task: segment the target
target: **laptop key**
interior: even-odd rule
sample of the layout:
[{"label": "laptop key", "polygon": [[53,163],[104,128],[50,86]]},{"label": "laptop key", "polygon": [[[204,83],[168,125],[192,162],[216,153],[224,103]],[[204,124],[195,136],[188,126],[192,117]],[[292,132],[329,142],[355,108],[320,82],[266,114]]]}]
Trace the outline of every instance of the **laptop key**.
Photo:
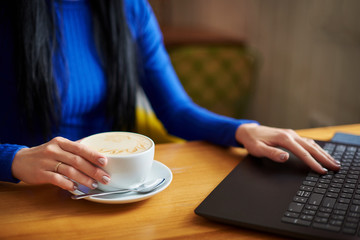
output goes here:
[{"label": "laptop key", "polygon": [[334,220],[338,220],[343,221],[345,219],[344,215],[333,215],[330,217]]},{"label": "laptop key", "polygon": [[346,211],[342,210],[334,210],[334,215],[335,213],[338,217],[338,215],[342,216],[346,215]]},{"label": "laptop key", "polygon": [[[340,196],[343,198],[347,198],[351,199],[352,198],[352,194],[342,193]],[[358,196],[360,197],[360,195]],[[356,196],[356,195],[355,194],[355,196]],[[355,198],[356,200],[356,197]],[[360,198],[359,198],[359,199],[360,199]]]},{"label": "laptop key", "polygon": [[343,228],[343,231],[344,233],[354,235],[356,233],[356,229],[352,228]]},{"label": "laptop key", "polygon": [[340,210],[344,210],[345,212],[348,208],[348,204],[338,203],[335,205],[335,209]]},{"label": "laptop key", "polygon": [[319,207],[314,205],[307,205],[304,207],[308,210],[311,210],[316,211],[320,208]]},{"label": "laptop key", "polygon": [[320,207],[319,210],[320,212],[331,213],[332,212],[332,208]]},{"label": "laptop key", "polygon": [[304,197],[308,198],[310,196],[311,192],[300,190],[297,192],[297,196]]},{"label": "laptop key", "polygon": [[329,208],[333,208],[335,204],[336,200],[335,198],[325,197],[323,202],[322,205],[323,206]]},{"label": "laptop key", "polygon": [[289,207],[288,210],[291,212],[296,212],[300,213],[302,211],[304,204],[293,202],[292,202]]},{"label": "laptop key", "polygon": [[302,185],[300,186],[300,190],[307,191],[312,191],[313,189],[313,187]]},{"label": "laptop key", "polygon": [[292,212],[286,211],[288,212],[285,212],[284,216],[294,218],[298,218],[300,214],[298,213]]},{"label": "laptop key", "polygon": [[346,221],[349,222],[355,223],[359,223],[360,219],[360,218],[352,217],[347,217]]},{"label": "laptop key", "polygon": [[358,205],[352,205],[350,208],[350,210],[351,212],[360,213],[360,206]]},{"label": "laptop key", "polygon": [[314,217],[315,216],[307,215],[304,214],[300,216],[300,219],[308,221],[312,221]]},{"label": "laptop key", "polygon": [[[326,195],[327,197],[336,198],[340,195],[338,193],[334,193],[328,192]],[[350,197],[351,199],[351,196]]]},{"label": "laptop key", "polygon": [[360,194],[355,194],[354,197],[354,199],[360,199]]},{"label": "laptop key", "polygon": [[338,220],[332,220],[328,223],[331,225],[337,226],[341,226],[343,222],[344,221]]},{"label": "laptop key", "polygon": [[330,217],[330,213],[319,212],[317,216],[323,218],[329,218]]},{"label": "laptop key", "polygon": [[304,220],[295,218],[284,217],[283,216],[281,220],[284,222],[291,223],[304,226],[310,226],[311,222],[309,221]]},{"label": "laptop key", "polygon": [[358,225],[357,223],[347,222],[344,224],[344,227],[348,228],[352,228],[356,229]]},{"label": "laptop key", "polygon": [[342,189],[336,188],[329,188],[328,191],[332,193],[340,193],[340,190]]},{"label": "laptop key", "polygon": [[316,193],[325,194],[326,193],[326,189],[320,188],[315,188],[314,191]]},{"label": "laptop key", "polygon": [[321,217],[317,217],[313,220],[316,222],[320,223],[324,223],[324,224],[328,222],[328,218]]},{"label": "laptop key", "polygon": [[306,203],[307,202],[307,198],[303,197],[296,197],[298,196],[294,197],[293,201],[294,200],[296,202],[302,203]]},{"label": "laptop key", "polygon": [[311,225],[315,228],[326,230],[337,232],[339,232],[341,228],[340,226],[335,226],[327,224],[324,224],[315,222]]},{"label": "laptop key", "polygon": [[316,185],[316,182],[310,181],[305,181],[304,180],[303,185],[313,187]]},{"label": "laptop key", "polygon": [[320,205],[321,199],[322,201],[323,196],[322,194],[314,193],[310,196],[309,200],[309,204],[314,205]]},{"label": "laptop key", "polygon": [[346,198],[341,198],[337,201],[340,203],[350,204],[348,203],[350,203],[350,199]]}]

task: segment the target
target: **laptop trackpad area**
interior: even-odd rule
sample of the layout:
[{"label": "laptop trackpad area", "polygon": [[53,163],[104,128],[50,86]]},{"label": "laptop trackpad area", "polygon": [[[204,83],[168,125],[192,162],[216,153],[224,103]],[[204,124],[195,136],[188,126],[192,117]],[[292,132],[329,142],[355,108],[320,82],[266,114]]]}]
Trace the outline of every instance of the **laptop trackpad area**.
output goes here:
[{"label": "laptop trackpad area", "polygon": [[257,228],[258,225],[263,230],[268,227],[272,229],[281,223],[281,219],[289,204],[298,191],[299,187],[309,171],[309,169],[305,164],[292,155],[286,163],[277,163],[265,158],[257,158],[249,156],[239,163],[234,169],[212,192],[195,211],[198,214],[216,220],[246,227]]}]

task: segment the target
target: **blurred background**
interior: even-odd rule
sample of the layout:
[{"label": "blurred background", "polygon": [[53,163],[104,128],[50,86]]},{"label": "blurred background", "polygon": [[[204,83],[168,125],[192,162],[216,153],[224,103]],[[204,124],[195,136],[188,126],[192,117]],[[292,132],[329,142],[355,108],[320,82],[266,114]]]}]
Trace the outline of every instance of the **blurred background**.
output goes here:
[{"label": "blurred background", "polygon": [[[214,111],[231,116],[258,120],[261,124],[270,126],[296,129],[314,127],[356,123],[360,123],[360,26],[360,1],[355,0],[189,0],[149,0],[157,17],[164,35],[164,40],[179,76],[190,92],[194,87],[206,89],[210,86],[220,92],[219,96],[213,93],[202,93],[197,90],[190,94],[196,102]],[[241,109],[233,110],[229,108],[232,95],[244,95],[236,100]],[[227,83],[231,77],[238,78],[241,83]],[[244,60],[236,60],[235,51],[242,54]],[[221,63],[205,62],[205,60],[215,60],[219,58],[223,59]],[[202,76],[191,78],[200,72],[204,72],[205,80],[201,80]],[[197,58],[193,67],[189,66],[190,58]],[[203,50],[210,45],[211,51]],[[222,51],[221,45],[229,47]],[[226,72],[232,72],[230,77],[226,76]],[[181,67],[181,61],[188,64]],[[238,46],[237,50],[229,48]],[[224,93],[223,87],[229,90]],[[246,93],[238,89],[246,89]]]}]

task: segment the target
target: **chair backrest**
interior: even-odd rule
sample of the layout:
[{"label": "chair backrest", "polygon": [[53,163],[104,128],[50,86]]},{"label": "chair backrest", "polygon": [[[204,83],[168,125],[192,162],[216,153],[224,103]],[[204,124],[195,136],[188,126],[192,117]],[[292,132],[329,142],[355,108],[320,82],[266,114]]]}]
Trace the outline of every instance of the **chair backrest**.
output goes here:
[{"label": "chair backrest", "polygon": [[185,89],[194,102],[214,112],[225,115],[237,118],[242,118],[253,92],[255,86],[257,70],[257,58],[255,53],[241,40],[212,32],[180,30],[174,30],[170,32],[164,31],[165,43],[171,60],[177,74]]},{"label": "chair backrest", "polygon": [[176,72],[185,89],[192,99],[199,105],[217,113],[238,118],[242,116],[248,103],[255,84],[256,62],[254,55],[242,44],[191,44],[169,48],[169,54]]}]

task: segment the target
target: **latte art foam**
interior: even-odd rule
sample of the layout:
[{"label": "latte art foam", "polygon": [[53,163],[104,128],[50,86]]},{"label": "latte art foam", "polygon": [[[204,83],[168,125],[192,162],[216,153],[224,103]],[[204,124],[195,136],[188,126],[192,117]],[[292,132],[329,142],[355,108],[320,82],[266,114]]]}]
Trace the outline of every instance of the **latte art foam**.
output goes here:
[{"label": "latte art foam", "polygon": [[150,140],[140,135],[131,133],[113,132],[115,133],[109,133],[97,135],[90,137],[92,139],[87,139],[86,144],[89,147],[101,153],[111,155],[124,155],[138,153],[143,152],[150,148],[152,144]]}]

